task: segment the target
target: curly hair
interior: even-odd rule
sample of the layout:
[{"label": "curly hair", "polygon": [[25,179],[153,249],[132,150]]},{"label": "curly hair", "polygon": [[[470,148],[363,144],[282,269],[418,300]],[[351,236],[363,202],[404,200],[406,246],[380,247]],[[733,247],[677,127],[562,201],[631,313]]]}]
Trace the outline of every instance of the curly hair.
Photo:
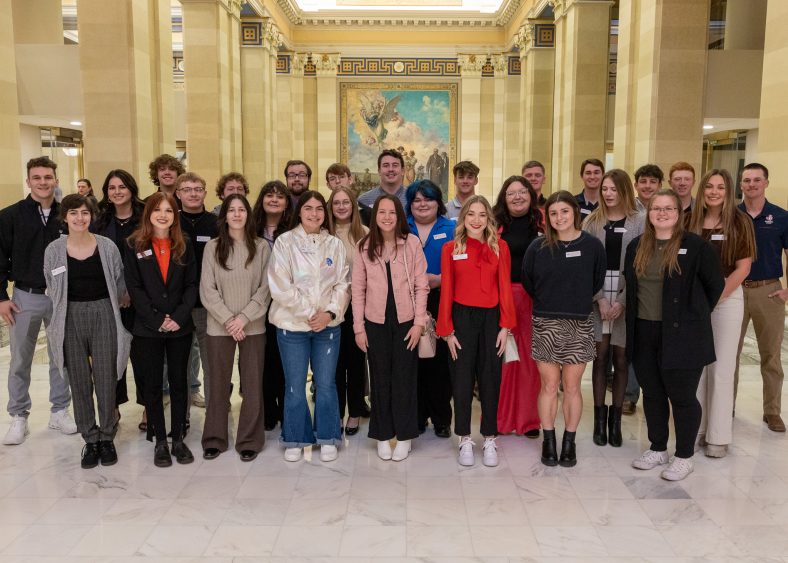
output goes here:
[{"label": "curly hair", "polygon": [[158,174],[159,168],[170,168],[176,171],[178,177],[185,172],[185,168],[179,159],[169,154],[162,154],[153,160],[149,165],[149,177],[154,185],[159,186]]}]

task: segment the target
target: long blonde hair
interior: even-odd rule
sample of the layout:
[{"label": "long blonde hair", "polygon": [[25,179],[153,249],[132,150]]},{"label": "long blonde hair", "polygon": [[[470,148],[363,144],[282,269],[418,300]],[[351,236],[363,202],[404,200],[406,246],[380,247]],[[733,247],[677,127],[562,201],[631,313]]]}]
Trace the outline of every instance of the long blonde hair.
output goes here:
[{"label": "long blonde hair", "polygon": [[678,254],[684,234],[684,224],[680,215],[681,209],[681,203],[677,194],[671,189],[660,189],[648,202],[647,211],[649,215],[645,223],[645,228],[638,245],[634,261],[634,268],[637,277],[643,277],[656,250],[657,241],[655,229],[650,219],[650,212],[657,197],[668,197],[672,199],[676,208],[677,218],[671,237],[664,248],[662,260],[660,267],[660,274],[664,275],[666,272],[670,275],[682,273],[678,263]]},{"label": "long blonde hair", "polygon": [[[620,205],[623,209],[626,217],[635,216],[638,212],[635,200],[634,188],[629,176],[624,170],[618,169],[613,169],[604,174],[602,182],[609,177],[613,182],[620,199]],[[600,228],[607,224],[608,218],[608,208],[603,198],[600,197],[599,206],[583,221],[583,226],[589,228]]]},{"label": "long blonde hair", "polygon": [[723,266],[734,266],[736,261],[736,251],[743,236],[747,250],[747,255],[755,259],[756,249],[754,234],[754,229],[751,219],[736,207],[733,179],[727,169],[711,169],[703,176],[697,188],[696,201],[689,220],[687,230],[701,236],[704,222],[708,209],[704,195],[705,187],[713,176],[720,176],[725,186],[725,194],[720,217],[720,225],[726,236],[722,242],[721,255]]},{"label": "long blonde hair", "polygon": [[340,192],[346,194],[350,200],[351,209],[351,213],[349,233],[349,240],[352,245],[355,245],[364,237],[365,233],[362,224],[355,194],[350,188],[343,186],[339,186],[333,190],[328,200],[327,209],[329,229],[330,234],[336,235],[336,230],[337,224],[333,212],[333,202],[336,194]]},{"label": "long blonde hair", "polygon": [[489,246],[499,256],[499,250],[497,230],[497,225],[489,202],[484,196],[478,195],[474,195],[467,199],[461,209],[455,230],[454,247],[453,254],[464,254],[466,250],[468,236],[465,226],[465,218],[472,204],[478,203],[483,205],[487,214],[487,224],[482,236],[483,242]]}]

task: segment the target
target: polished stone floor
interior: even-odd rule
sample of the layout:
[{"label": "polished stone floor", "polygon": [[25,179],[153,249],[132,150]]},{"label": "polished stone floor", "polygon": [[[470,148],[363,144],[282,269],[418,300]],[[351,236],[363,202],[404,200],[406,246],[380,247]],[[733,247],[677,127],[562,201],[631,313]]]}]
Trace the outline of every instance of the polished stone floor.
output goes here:
[{"label": "polished stone floor", "polygon": [[[364,431],[346,440],[335,463],[320,463],[317,449],[297,464],[285,462],[274,431],[261,455],[253,463],[242,463],[232,451],[211,462],[199,458],[191,465],[159,469],[152,465],[153,447],[137,429],[141,407],[125,404],[117,443],[120,460],[114,467],[83,470],[79,467],[80,436],[64,436],[46,427],[48,414],[46,368],[37,360],[34,370],[31,434],[23,446],[0,446],[0,562],[145,561],[294,562],[384,561],[388,562],[661,561],[667,562],[788,561],[788,443],[785,435],[771,433],[760,420],[760,385],[754,343],[748,338],[736,415],[734,444],[727,459],[710,459],[697,454],[695,473],[681,483],[661,481],[657,473],[633,470],[629,461],[648,445],[642,411],[624,420],[624,447],[594,447],[590,437],[591,415],[589,377],[584,381],[585,410],[578,438],[579,464],[573,469],[547,468],[539,463],[539,442],[511,435],[499,438],[500,466],[492,469],[481,466],[460,469],[455,460],[455,441],[436,438],[430,430],[416,441],[410,459],[400,463],[380,461]],[[193,408],[189,444],[197,455],[204,410]],[[5,404],[8,347],[0,349],[0,386]],[[233,423],[241,403],[233,397]]]}]

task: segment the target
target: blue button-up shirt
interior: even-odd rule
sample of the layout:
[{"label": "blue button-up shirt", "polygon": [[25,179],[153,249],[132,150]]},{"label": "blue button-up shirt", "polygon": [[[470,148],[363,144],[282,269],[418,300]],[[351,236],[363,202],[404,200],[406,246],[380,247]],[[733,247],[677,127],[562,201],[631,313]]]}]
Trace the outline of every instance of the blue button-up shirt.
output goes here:
[{"label": "blue button-up shirt", "polygon": [[[788,211],[766,201],[761,213],[753,219],[757,253],[756,259],[753,263],[747,279],[751,281],[759,281],[779,278],[783,275],[782,268],[782,256],[784,249],[788,248]],[[746,207],[743,202],[739,207],[743,212],[747,213]]]},{"label": "blue button-up shirt", "polygon": [[[431,229],[426,242],[422,244],[427,263],[427,273],[435,275],[441,275],[441,255],[442,247],[446,242],[453,241],[456,224],[456,222],[440,215]],[[412,216],[407,219],[412,234],[419,236],[418,230],[415,222]]]}]

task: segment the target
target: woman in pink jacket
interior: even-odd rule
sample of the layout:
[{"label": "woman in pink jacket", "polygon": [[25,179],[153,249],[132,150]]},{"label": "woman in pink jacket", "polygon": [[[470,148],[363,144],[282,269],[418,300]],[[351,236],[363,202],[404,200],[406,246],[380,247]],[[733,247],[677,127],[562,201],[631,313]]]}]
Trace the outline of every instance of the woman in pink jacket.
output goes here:
[{"label": "woman in pink jacket", "polygon": [[[367,352],[370,366],[372,408],[368,436],[378,441],[377,452],[380,459],[399,461],[407,458],[411,445],[411,440],[419,435],[417,405],[417,346],[426,322],[426,303],[429,290],[426,272],[427,264],[419,239],[410,233],[404,210],[398,198],[385,194],[377,200],[372,209],[370,231],[359,243],[359,251],[354,256],[351,285],[355,340],[360,349]],[[390,442],[395,437],[398,443],[392,453]]]}]

